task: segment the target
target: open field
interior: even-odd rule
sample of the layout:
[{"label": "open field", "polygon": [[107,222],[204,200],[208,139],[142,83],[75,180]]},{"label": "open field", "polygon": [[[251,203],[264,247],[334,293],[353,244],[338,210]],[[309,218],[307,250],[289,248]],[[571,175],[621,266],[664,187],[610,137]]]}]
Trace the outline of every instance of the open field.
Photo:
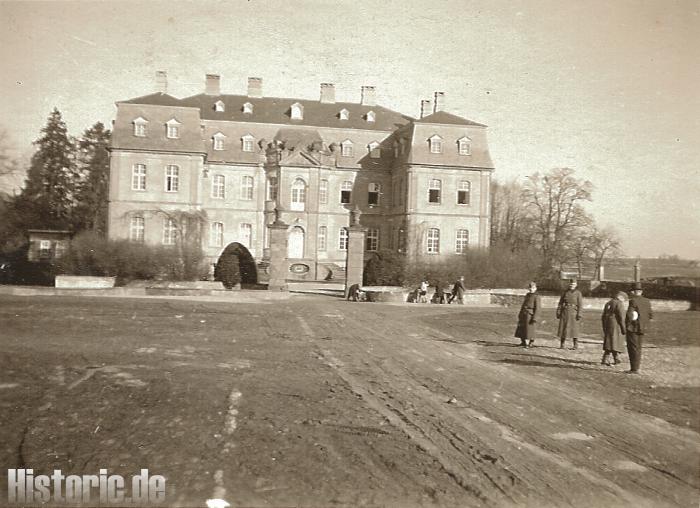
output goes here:
[{"label": "open field", "polygon": [[[65,473],[94,474],[101,468],[127,476],[146,468],[167,478],[167,506],[204,506],[207,498],[223,498],[233,506],[383,506],[696,507],[700,498],[700,312],[658,313],[644,351],[641,376],[625,375],[626,364],[613,368],[600,366],[599,313],[584,315],[584,348],[577,351],[555,349],[553,311],[545,315],[536,349],[523,350],[512,340],[516,309],[477,309],[454,306],[352,303],[320,296],[296,296],[276,303],[232,304],[179,300],[0,296],[0,450],[3,467],[32,467],[37,473],[60,469]],[[0,505],[4,500],[7,484],[4,475],[0,481]]]}]

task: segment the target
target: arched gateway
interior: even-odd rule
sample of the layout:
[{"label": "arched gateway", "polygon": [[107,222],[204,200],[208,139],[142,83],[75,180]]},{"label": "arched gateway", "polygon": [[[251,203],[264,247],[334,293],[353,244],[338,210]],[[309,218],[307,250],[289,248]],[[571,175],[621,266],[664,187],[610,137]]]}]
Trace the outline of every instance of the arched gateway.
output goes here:
[{"label": "arched gateway", "polygon": [[235,242],[228,245],[223,251],[217,261],[215,273],[215,280],[222,281],[222,273],[226,266],[234,265],[238,268],[241,284],[257,284],[258,280],[257,269],[254,258],[246,247],[238,242]]}]

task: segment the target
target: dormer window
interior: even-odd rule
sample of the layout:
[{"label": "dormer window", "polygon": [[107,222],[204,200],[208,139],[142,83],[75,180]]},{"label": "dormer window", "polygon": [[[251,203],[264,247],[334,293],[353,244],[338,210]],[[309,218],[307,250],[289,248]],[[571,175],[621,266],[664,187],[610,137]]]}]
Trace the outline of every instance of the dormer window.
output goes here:
[{"label": "dormer window", "polygon": [[216,112],[224,112],[225,110],[225,106],[223,102],[219,100],[219,101],[216,102],[214,108]]},{"label": "dormer window", "polygon": [[253,105],[249,102],[247,102],[243,104],[243,113],[246,114],[252,114],[253,112]]},{"label": "dormer window", "polygon": [[299,103],[294,103],[291,107],[291,119],[294,120],[302,120],[303,118],[303,106]]},{"label": "dormer window", "polygon": [[352,157],[353,155],[353,143],[349,139],[342,142],[341,143],[341,156],[346,157]]},{"label": "dormer window", "polygon": [[348,120],[349,118],[349,111],[346,109],[342,109],[339,113],[339,119],[342,120]]},{"label": "dormer window", "polygon": [[139,117],[133,120],[134,130],[134,136],[141,137],[146,137],[146,128],[148,121],[141,117]]},{"label": "dormer window", "polygon": [[247,152],[252,152],[254,151],[255,139],[252,135],[248,134],[241,138],[242,144],[242,151]]},{"label": "dormer window", "polygon": [[457,140],[458,147],[458,151],[459,155],[471,155],[471,139],[465,136]]},{"label": "dormer window", "polygon": [[370,111],[366,113],[366,121],[369,122],[375,122],[376,118],[376,116],[375,112],[371,111]]},{"label": "dormer window", "polygon": [[368,147],[370,158],[377,159],[381,157],[381,153],[380,144],[375,141],[371,141],[373,142],[369,143]]},{"label": "dormer window", "polygon": [[430,149],[430,153],[439,154],[443,152],[442,145],[442,138],[437,135],[432,135],[428,140]]},{"label": "dormer window", "polygon": [[166,122],[166,134],[167,138],[172,139],[178,139],[180,136],[180,127],[181,123],[174,118]]},{"label": "dormer window", "polygon": [[213,149],[218,151],[220,150],[224,150],[226,136],[222,133],[218,132],[212,136],[213,145]]}]

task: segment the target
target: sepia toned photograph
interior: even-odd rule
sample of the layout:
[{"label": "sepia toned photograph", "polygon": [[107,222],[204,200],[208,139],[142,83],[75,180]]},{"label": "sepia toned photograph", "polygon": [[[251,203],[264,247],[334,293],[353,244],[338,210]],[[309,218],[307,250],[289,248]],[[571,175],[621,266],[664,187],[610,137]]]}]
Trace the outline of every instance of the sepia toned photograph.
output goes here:
[{"label": "sepia toned photograph", "polygon": [[0,507],[335,508],[696,508],[700,503],[700,5],[697,0],[446,0],[422,1],[314,0],[0,0]]}]

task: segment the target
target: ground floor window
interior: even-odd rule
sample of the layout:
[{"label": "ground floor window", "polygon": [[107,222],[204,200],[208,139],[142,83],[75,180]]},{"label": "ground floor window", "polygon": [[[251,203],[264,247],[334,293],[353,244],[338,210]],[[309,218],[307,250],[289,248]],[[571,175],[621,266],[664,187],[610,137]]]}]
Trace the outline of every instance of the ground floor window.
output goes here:
[{"label": "ground floor window", "polygon": [[144,217],[132,217],[130,221],[130,241],[136,242],[143,243],[145,236],[145,221]]},{"label": "ground floor window", "polygon": [[439,229],[435,228],[428,229],[427,238],[427,252],[430,254],[438,254],[440,251],[440,233]]},{"label": "ground floor window", "polygon": [[346,228],[341,228],[339,232],[339,250],[341,251],[345,251],[347,250],[348,242],[348,229]]},{"label": "ground floor window", "polygon": [[469,239],[469,231],[465,229],[460,229],[456,231],[456,244],[455,249],[456,253],[461,254],[466,253],[468,249]]}]

